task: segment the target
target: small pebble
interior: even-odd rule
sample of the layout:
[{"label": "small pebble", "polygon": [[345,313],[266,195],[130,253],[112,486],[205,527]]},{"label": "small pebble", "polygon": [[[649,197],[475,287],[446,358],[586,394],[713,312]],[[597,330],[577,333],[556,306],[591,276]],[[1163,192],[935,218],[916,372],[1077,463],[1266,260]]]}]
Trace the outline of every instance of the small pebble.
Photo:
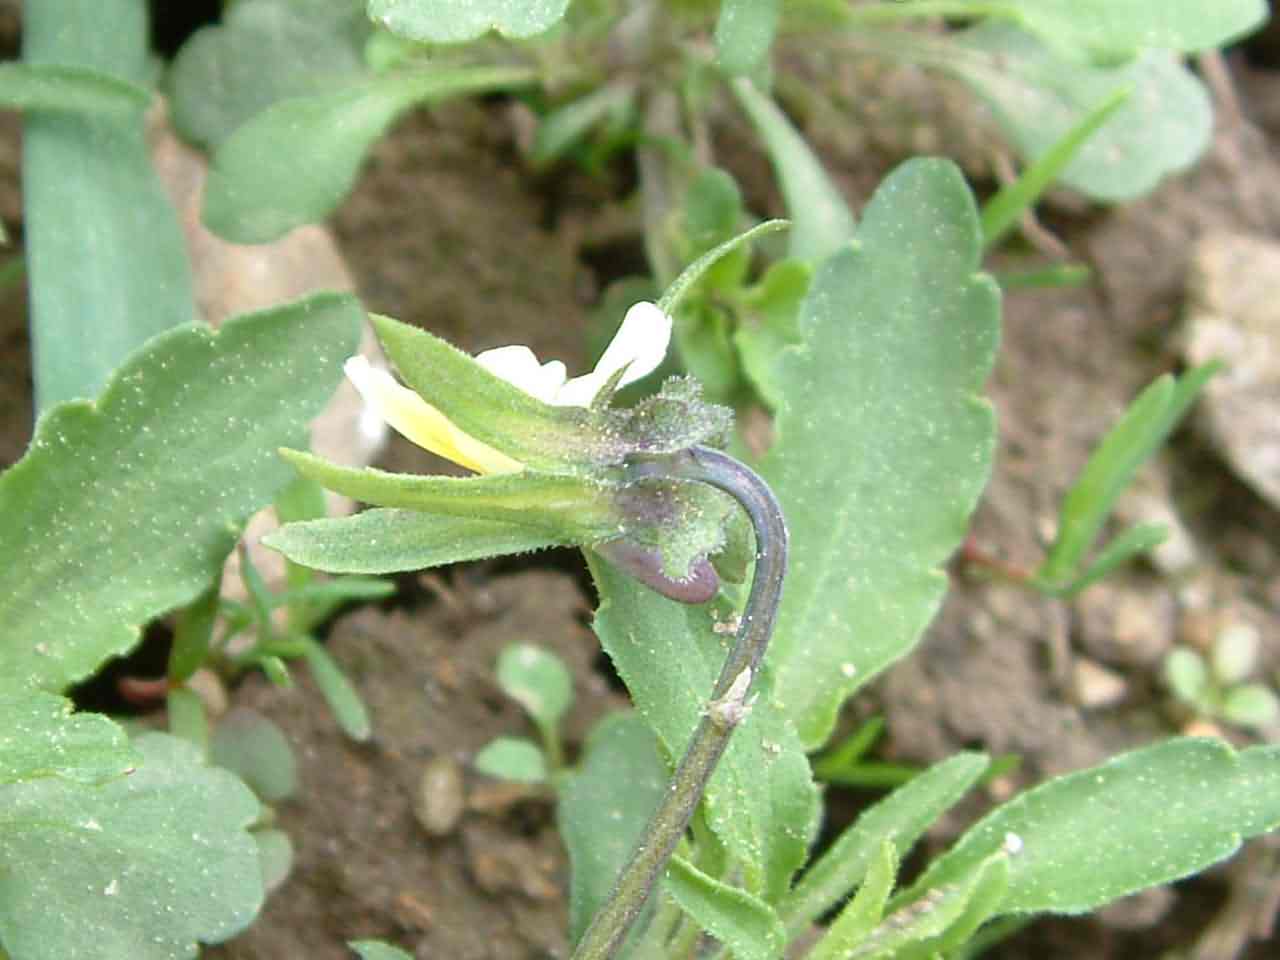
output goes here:
[{"label": "small pebble", "polygon": [[455,830],[465,808],[465,799],[462,769],[454,760],[445,756],[437,756],[428,762],[423,770],[414,804],[414,813],[419,822],[429,835],[436,837],[446,836]]}]

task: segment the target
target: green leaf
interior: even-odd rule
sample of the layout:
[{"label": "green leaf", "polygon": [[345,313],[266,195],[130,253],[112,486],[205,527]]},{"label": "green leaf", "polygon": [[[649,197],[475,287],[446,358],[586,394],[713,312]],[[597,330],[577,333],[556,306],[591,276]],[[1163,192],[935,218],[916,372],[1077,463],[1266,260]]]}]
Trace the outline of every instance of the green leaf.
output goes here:
[{"label": "green leaf", "polygon": [[182,684],[205,663],[211,646],[213,632],[219,608],[221,577],[217,576],[213,584],[182,610],[177,620],[173,643],[170,652],[167,674],[171,683]]},{"label": "green leaf", "polygon": [[[149,337],[196,318],[186,246],[176,215],[149,161],[143,105],[93,116],[37,111],[24,117],[22,162],[24,215],[37,410],[43,412],[60,401],[95,396],[122,362]],[[26,69],[50,79],[62,73],[62,94],[70,95],[69,76],[81,70],[103,75],[93,86],[141,87],[149,83],[147,5],[143,0],[111,0],[103,4],[82,0],[48,0],[24,9],[23,41]]]},{"label": "green leaf", "polygon": [[759,91],[746,77],[732,80],[732,88],[748,117],[759,133],[770,156],[792,224],[788,257],[817,264],[837,250],[853,236],[855,228],[854,219],[839,190],[830,179],[812,149],[771,99]]},{"label": "green leaf", "polygon": [[669,860],[665,874],[665,890],[698,925],[730,949],[733,956],[742,960],[775,960],[783,954],[786,941],[785,932],[773,909],[759,899],[740,889],[713,879],[676,854]]},{"label": "green leaf", "polygon": [[402,949],[377,941],[365,940],[363,941],[351,941],[347,945],[356,952],[362,960],[413,960],[412,955]]},{"label": "green leaf", "polygon": [[355,688],[325,648],[309,637],[305,637],[305,657],[313,679],[344,733],[353,740],[362,741],[369,739],[372,731],[367,709]]},{"label": "green leaf", "polygon": [[861,883],[854,898],[843,908],[822,939],[807,956],[809,960],[838,960],[854,954],[855,949],[870,935],[879,922],[896,878],[898,867],[898,857],[893,843],[886,838],[869,864],[865,880]]},{"label": "green leaf", "polygon": [[785,348],[796,345],[801,341],[798,323],[799,310],[811,281],[812,270],[806,262],[795,260],[783,260],[771,265],[755,288],[745,291],[734,340],[744,372],[768,405],[775,410],[782,403],[782,392],[776,381],[778,361]]},{"label": "green leaf", "polygon": [[1268,12],[1265,0],[1214,0],[1208,4],[1201,0],[1009,0],[1023,26],[1037,33],[1064,53],[1115,60],[1146,48],[1162,48],[1190,54],[1221,46],[1250,32],[1265,20]]},{"label": "green leaf", "polygon": [[130,772],[138,762],[136,754],[130,749],[123,731],[105,716],[91,713],[73,713],[72,703],[60,697],[33,690],[2,689],[0,693],[0,790],[12,782],[51,777],[88,784],[98,783]]},{"label": "green leaf", "polygon": [[728,74],[745,74],[756,68],[767,56],[779,24],[782,6],[781,0],[722,0],[714,35],[720,68]]},{"label": "green leaf", "polygon": [[1085,143],[1101,129],[1128,100],[1130,92],[1123,88],[1117,90],[1087,115],[1057,142],[1039,156],[1014,182],[1003,187],[982,208],[982,224],[985,249],[992,249],[1058,178]]},{"label": "green leaf", "polygon": [[0,647],[0,674],[53,691],[90,675],[105,659],[131,649],[145,620],[195,599],[215,577],[236,539],[239,525],[289,482],[290,468],[275,455],[280,444],[302,444],[307,422],[319,412],[339,381],[341,361],[356,348],[361,310],[350,296],[322,295],[291,305],[229,321],[216,335],[205,328],[187,328],[160,335],[122,365],[97,401],[63,404],[42,416],[27,454],[0,478],[0,618],[7,632]]},{"label": "green leaf", "polygon": [[511,38],[525,38],[547,31],[563,18],[569,0],[368,0],[368,16],[394,33],[419,42],[444,43],[460,43],[474,39],[491,30]]},{"label": "green leaf", "polygon": [[1185,647],[1175,647],[1165,658],[1162,669],[1164,681],[1174,696],[1188,706],[1196,705],[1209,688],[1209,672],[1204,658],[1192,649]]},{"label": "green leaf", "polygon": [[0,62],[0,107],[21,110],[52,111],[90,114],[133,113],[148,106],[151,99],[151,91],[111,75],[73,66]]},{"label": "green leaf", "polygon": [[[740,862],[747,889],[771,901],[781,895],[805,858],[817,817],[817,799],[804,750],[767,687],[767,675],[757,681],[762,692],[744,722],[737,729],[706,790],[704,801],[708,825]],[[587,561],[602,600],[593,627],[642,715],[658,735],[665,757],[680,758],[705,708],[725,658],[730,637],[716,632],[708,609],[674,602],[649,590],[591,553]]]},{"label": "green leaf", "polygon": [[258,849],[258,855],[264,890],[269,893],[280,887],[292,871],[294,859],[293,845],[287,833],[277,829],[254,830],[253,837]]},{"label": "green leaf", "polygon": [[769,659],[776,672],[775,693],[808,748],[817,748],[829,737],[837,709],[848,695],[910,649],[936,610],[947,584],[939,567],[962,540],[973,505],[987,479],[994,440],[993,412],[979,393],[993,359],[998,334],[999,296],[991,280],[978,272],[982,237],[973,200],[955,164],[941,160],[915,160],[902,165],[883,183],[867,207],[853,244],[818,267],[800,313],[803,346],[784,353],[776,375],[783,399],[776,421],[778,439],[760,469],[780,500],[792,534],[792,561]]},{"label": "green leaf", "polygon": [[789,221],[776,219],[763,222],[719,244],[703,254],[685,268],[663,293],[656,304],[668,315],[673,315],[688,292],[720,259],[762,236],[790,227]]},{"label": "green leaf", "polygon": [[609,715],[596,726],[586,743],[582,765],[561,784],[557,818],[570,861],[569,919],[570,941],[576,943],[605,899],[666,788],[669,775],[658,753],[658,744],[647,724],[632,712]]},{"label": "green leaf", "polygon": [[988,766],[988,757],[974,753],[960,753],[931,767],[862,813],[856,822],[844,831],[820,858],[807,870],[782,904],[780,911],[789,930],[797,933],[846,897],[856,887],[863,884],[884,844],[891,841],[896,852],[906,855],[919,837],[968,791],[982,777]]},{"label": "green leaf", "polygon": [[203,757],[207,755],[209,742],[209,733],[208,720],[203,702],[197,694],[189,689],[179,686],[171,686],[167,693],[166,702],[168,732],[190,743],[198,749]]},{"label": "green leaf", "polygon": [[323,92],[349,82],[364,72],[362,48],[370,27],[361,0],[245,0],[229,7],[221,24],[198,29],[180,49],[168,75],[173,123],[185,138],[206,147],[216,147],[243,123],[281,99]]},{"label": "green leaf", "polygon": [[995,117],[1019,150],[1033,161],[1045,156],[1122,89],[1131,94],[1105,126],[1084,142],[1061,174],[1062,182],[1100,200],[1113,202],[1134,198],[1151,190],[1165,176],[1189,168],[1208,146],[1213,117],[1208,93],[1194,75],[1170,52],[1151,50],[1121,67],[1099,67],[1060,59],[1037,38],[1006,24],[991,22],[954,36],[952,55],[934,60],[933,65],[964,80],[989,104]]},{"label": "green leaf", "polygon": [[1119,496],[1128,485],[1139,468],[1159,447],[1185,414],[1203,386],[1221,367],[1216,363],[1209,363],[1188,372],[1177,379],[1166,373],[1143,390],[1096,448],[1062,503],[1057,536],[1036,577],[1050,584],[1063,583],[1079,567]]},{"label": "green leaf", "polygon": [[[939,934],[909,944],[893,953],[894,960],[934,960],[938,957],[950,956],[951,952],[968,943],[978,929],[996,912],[1008,888],[1010,867],[1009,857],[1003,854],[995,854],[986,861],[970,886],[962,908]],[[930,902],[927,894],[924,902]]]},{"label": "green leaf", "polygon": [[584,138],[589,131],[608,117],[629,108],[635,97],[635,87],[631,82],[606,85],[549,112],[540,120],[530,152],[530,160],[537,167],[545,167],[560,157],[575,143]]},{"label": "green leaf", "polygon": [[134,773],[93,788],[51,778],[0,787],[0,858],[7,866],[0,880],[0,938],[9,956],[32,960],[88,960],[105,957],[169,960],[196,956],[196,941],[219,942],[244,929],[255,916],[264,898],[256,845],[246,828],[259,816],[259,805],[249,790],[228,772],[203,766],[194,746],[161,734],[146,734],[135,742],[142,760]]},{"label": "green leaf", "polygon": [[292,795],[297,790],[297,764],[293,750],[284,734],[272,720],[249,708],[237,707],[228,712],[217,724],[210,739],[209,748],[210,763],[234,772],[266,803],[274,804]]},{"label": "green leaf", "polygon": [[498,659],[496,677],[500,686],[507,695],[516,700],[543,730],[553,732],[572,703],[573,691],[571,675],[560,658],[548,650],[532,644],[516,643],[504,647]]},{"label": "green leaf", "polygon": [[1226,691],[1223,700],[1221,711],[1223,719],[1230,723],[1247,728],[1264,729],[1276,723],[1280,718],[1280,700],[1272,689],[1261,683],[1251,683],[1236,686]]},{"label": "green leaf", "polygon": [[532,76],[527,69],[515,67],[461,67],[452,69],[397,70],[330,91],[280,100],[250,119],[222,142],[215,154],[206,186],[202,220],[216,234],[236,243],[265,243],[279,238],[296,226],[320,221],[339,204],[353,184],[367,150],[401,112],[419,102],[437,102],[452,96],[505,90],[530,83]]},{"label": "green leaf", "polygon": [[1280,747],[1266,746],[1236,752],[1217,739],[1177,738],[1120,756],[1099,766],[1052,780],[1002,805],[969,830],[946,855],[933,863],[915,887],[916,891],[950,883],[1016,836],[1021,850],[1010,857],[1009,887],[999,907],[1002,913],[1042,912],[1080,914],[1139,890],[1185,877],[1232,855],[1243,840],[1280,826]]},{"label": "green leaf", "polygon": [[489,743],[477,753],[473,761],[474,769],[495,778],[523,783],[542,783],[547,781],[548,775],[546,760],[542,751],[536,744],[524,739],[505,737],[498,737]]},{"label": "green leaf", "polygon": [[[997,851],[978,863],[971,865],[965,873],[946,885],[933,887],[911,902],[887,916],[851,956],[857,959],[879,957],[908,960],[932,960],[940,955],[934,947],[950,929],[963,924],[975,913],[989,915],[993,906],[991,890],[1004,890],[1008,875],[1007,854]],[[976,910],[970,910],[977,900]]]},{"label": "green leaf", "polygon": [[373,509],[348,517],[291,524],[261,539],[263,543],[297,563],[332,573],[383,574],[423,569],[448,563],[537,550],[558,544],[541,532],[525,526],[484,519],[433,515],[411,510]]}]

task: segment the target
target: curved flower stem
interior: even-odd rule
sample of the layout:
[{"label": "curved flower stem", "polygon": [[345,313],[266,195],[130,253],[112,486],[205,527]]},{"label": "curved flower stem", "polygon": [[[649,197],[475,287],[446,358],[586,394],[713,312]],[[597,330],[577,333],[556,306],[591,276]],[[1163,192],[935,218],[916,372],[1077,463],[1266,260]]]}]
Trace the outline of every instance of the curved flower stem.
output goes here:
[{"label": "curved flower stem", "polygon": [[735,729],[749,711],[747,696],[767,648],[777,614],[787,562],[787,530],[778,502],[765,482],[741,462],[711,448],[695,447],[674,455],[636,460],[627,466],[627,477],[633,482],[655,477],[709,483],[734,497],[746,511],[755,529],[756,561],[752,585],[733,646],[720,673],[707,706],[670,785],[604,906],[599,910],[573,953],[573,960],[608,960],[618,950],[698,807],[707,784]]}]

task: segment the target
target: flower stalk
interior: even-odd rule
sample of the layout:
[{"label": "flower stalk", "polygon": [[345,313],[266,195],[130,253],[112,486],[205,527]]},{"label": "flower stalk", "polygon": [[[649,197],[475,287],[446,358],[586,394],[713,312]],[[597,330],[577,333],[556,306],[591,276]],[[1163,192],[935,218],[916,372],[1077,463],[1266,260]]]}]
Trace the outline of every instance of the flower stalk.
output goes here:
[{"label": "flower stalk", "polygon": [[787,562],[787,531],[780,507],[766,483],[744,464],[714,449],[696,446],[669,456],[633,459],[626,464],[625,475],[630,483],[655,478],[706,483],[725,491],[742,505],[752,522],[756,543],[755,568],[749,596],[731,649],[687,749],[662,800],[603,907],[598,911],[573,953],[573,960],[607,960],[616,954],[697,809],[708,782],[733,733],[750,709],[749,691],[761,665],[775,623]]}]

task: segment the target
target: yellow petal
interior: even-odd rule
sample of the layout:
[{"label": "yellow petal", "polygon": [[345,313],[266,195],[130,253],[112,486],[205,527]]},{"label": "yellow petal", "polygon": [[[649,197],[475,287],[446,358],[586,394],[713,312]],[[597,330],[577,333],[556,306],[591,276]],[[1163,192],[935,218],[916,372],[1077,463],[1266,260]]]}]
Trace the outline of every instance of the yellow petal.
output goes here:
[{"label": "yellow petal", "polygon": [[343,369],[366,403],[392,427],[417,445],[476,472],[485,474],[515,472],[523,469],[523,464],[462,431],[442,413],[414,392],[400,385],[386,371],[372,367],[363,356],[348,359]]}]

